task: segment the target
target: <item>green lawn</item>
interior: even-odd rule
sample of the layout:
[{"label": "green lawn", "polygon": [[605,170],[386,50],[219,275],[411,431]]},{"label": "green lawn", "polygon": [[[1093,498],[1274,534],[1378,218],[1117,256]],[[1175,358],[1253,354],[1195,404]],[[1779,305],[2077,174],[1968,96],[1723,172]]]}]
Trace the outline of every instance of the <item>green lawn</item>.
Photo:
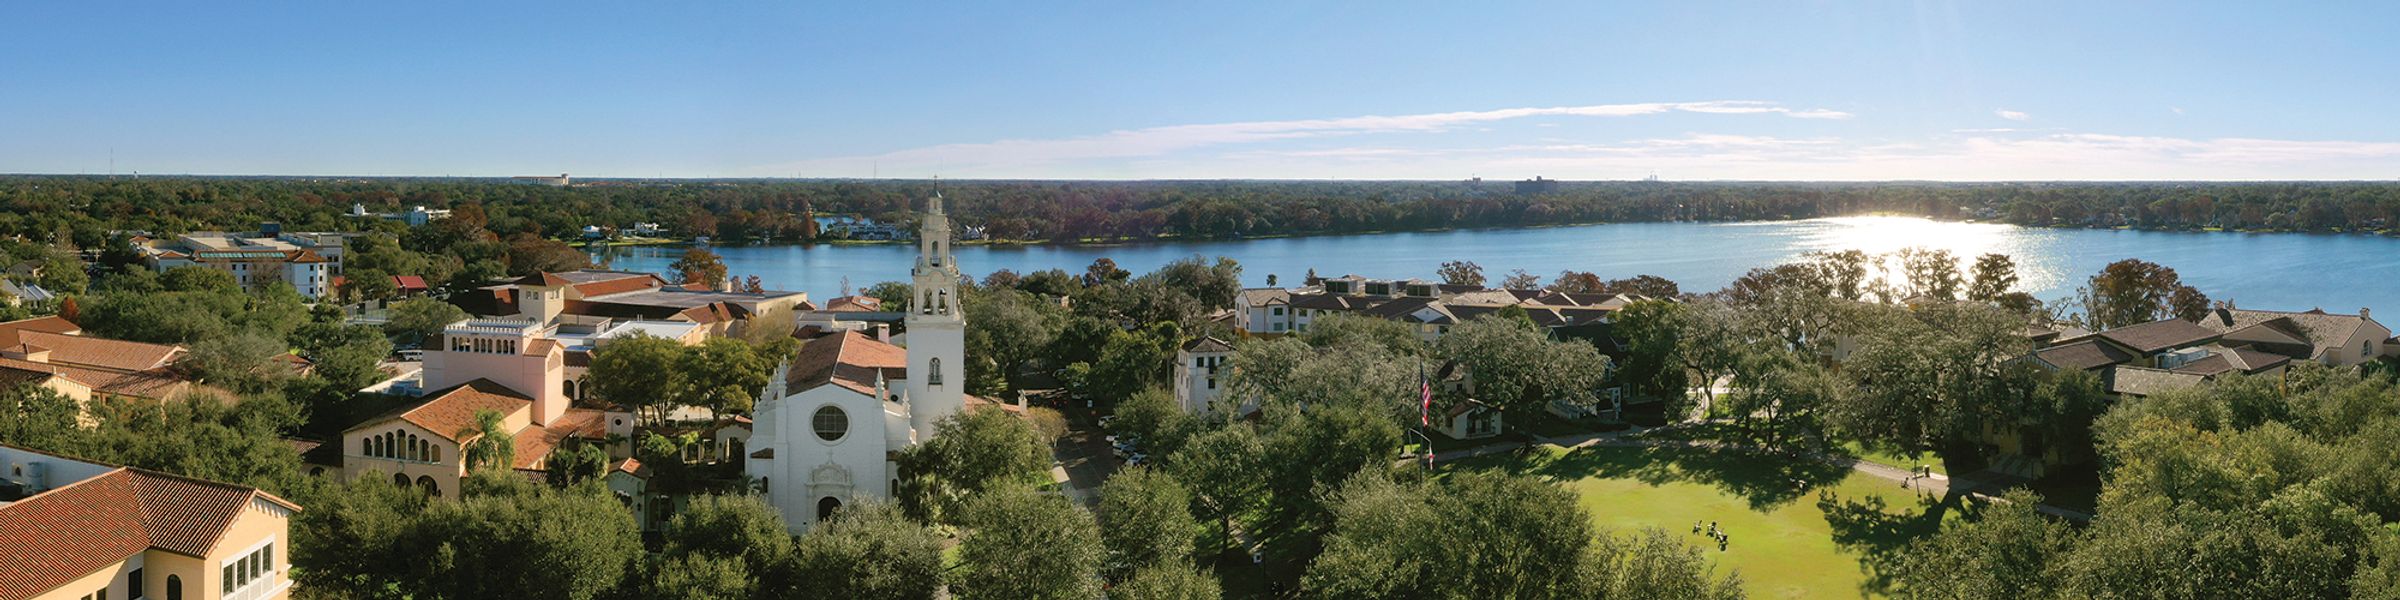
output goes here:
[{"label": "green lawn", "polygon": [[1926,465],[1931,467],[1933,472],[1947,476],[1949,474],[1944,463],[1932,453],[1924,453],[1913,459],[1893,452],[1869,450],[1857,442],[1845,442],[1840,450],[1858,459],[1906,470],[1918,465]]},{"label": "green lawn", "polygon": [[[1601,527],[1618,530],[1657,526],[1700,547],[1717,563],[1719,572],[1739,571],[1752,598],[1850,598],[1875,595],[1880,586],[1868,566],[1886,559],[1913,538],[1938,530],[1938,521],[1961,513],[1954,505],[1937,506],[1892,482],[1817,463],[1710,450],[1673,448],[1591,448],[1570,452],[1552,447],[1526,460],[1500,455],[1463,461],[1456,468],[1507,468],[1568,482]],[[1690,533],[1694,520],[1715,521],[1728,532],[1731,544],[1722,552],[1704,535]]]}]

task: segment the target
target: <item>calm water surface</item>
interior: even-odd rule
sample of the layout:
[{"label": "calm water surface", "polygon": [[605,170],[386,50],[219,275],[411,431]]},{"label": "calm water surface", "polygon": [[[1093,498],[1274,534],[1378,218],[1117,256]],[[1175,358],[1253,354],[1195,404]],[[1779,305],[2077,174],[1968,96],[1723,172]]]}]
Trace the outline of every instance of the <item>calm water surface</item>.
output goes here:
[{"label": "calm water surface", "polygon": [[[2024,228],[2011,225],[1945,222],[1903,217],[1846,217],[1792,221],[1735,223],[1632,223],[1537,229],[1481,230],[1103,246],[962,246],[956,251],[963,269],[976,277],[1004,267],[1021,273],[1056,268],[1079,272],[1096,258],[1108,257],[1137,275],[1184,256],[1227,256],[1243,264],[1245,284],[1259,286],[1273,273],[1282,285],[1294,285],[1312,268],[1326,277],[1352,273],[1377,278],[1433,277],[1440,262],[1463,259],[1481,264],[1494,282],[1515,268],[1550,279],[1562,270],[1592,271],[1610,279],[1649,273],[1674,279],[1688,291],[1717,290],[1751,268],[1787,261],[1806,251],[1858,249],[1877,254],[1912,247],[1947,248],[1967,260],[1989,251],[2010,254],[2019,262],[2020,288],[2048,301],[2068,294],[2108,262],[2136,257],[2167,265],[2213,298],[2230,299],[2249,308],[2400,311],[2400,239],[2356,235],[2193,233]],[[845,277],[854,289],[882,281],[905,280],[914,258],[914,245],[721,246],[716,248],[735,276],[759,275],[770,288],[805,290],[822,299],[839,293]],[[682,248],[647,247],[612,250],[613,268],[664,272]]]}]

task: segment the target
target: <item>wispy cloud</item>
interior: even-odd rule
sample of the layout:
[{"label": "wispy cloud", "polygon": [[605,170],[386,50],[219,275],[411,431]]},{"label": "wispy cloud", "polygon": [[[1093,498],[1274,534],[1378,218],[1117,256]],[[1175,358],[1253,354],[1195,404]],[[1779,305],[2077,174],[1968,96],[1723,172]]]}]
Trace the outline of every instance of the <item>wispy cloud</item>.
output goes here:
[{"label": "wispy cloud", "polygon": [[[2345,179],[2391,178],[2391,164],[2400,164],[2400,142],[2144,136],[2035,127],[1962,128],[1917,134],[1855,131],[1838,125],[1797,127],[1809,135],[1776,134],[1796,130],[1791,122],[1691,116],[1675,124],[1699,123],[1712,129],[1660,136],[1654,123],[1634,132],[1611,127],[1542,129],[1530,126],[1578,117],[1626,118],[1656,115],[1770,115],[1799,119],[1826,118],[1827,110],[1793,108],[1769,102],[1726,101],[1602,105],[1168,126],[1117,131],[1087,136],[931,146],[881,154],[812,160],[803,168],[778,167],[773,172],[836,176],[867,176],[877,164],[885,175],[1012,178],[1135,178],[1446,179],[1472,176],[1633,179],[1655,171],[1668,179],[1879,180],[2058,180]],[[1500,121],[1529,120],[1514,138]]]},{"label": "wispy cloud", "polygon": [[2001,118],[2021,122],[2030,120],[2030,115],[2024,112],[2005,109],[1995,109],[1994,114]]},{"label": "wispy cloud", "polygon": [[1736,115],[1774,115],[1800,119],[1849,119],[1851,113],[1821,108],[1797,109],[1766,101],[1724,100],[1720,101],[1641,103],[1519,108],[1420,114],[1163,126],[1057,139],[1022,139],[929,146],[874,155],[814,159],[760,169],[765,172],[862,173],[872,168],[892,167],[897,172],[950,169],[968,172],[1079,161],[1159,157],[1201,148],[1315,138],[1387,133],[1427,133],[1457,130],[1467,126],[1534,117],[1630,117],[1682,113]]}]

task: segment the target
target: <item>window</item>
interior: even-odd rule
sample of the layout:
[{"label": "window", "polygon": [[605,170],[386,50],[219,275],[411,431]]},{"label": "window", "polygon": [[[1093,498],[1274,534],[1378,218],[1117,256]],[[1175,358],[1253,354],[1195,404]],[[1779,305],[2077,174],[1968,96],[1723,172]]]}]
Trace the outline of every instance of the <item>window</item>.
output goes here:
[{"label": "window", "polygon": [[821,439],[829,442],[841,440],[846,434],[849,425],[846,413],[836,406],[828,405],[818,409],[812,416],[812,426],[816,434]]},{"label": "window", "polygon": [[927,376],[928,384],[932,386],[939,386],[943,385],[943,373],[941,369],[941,363],[938,357],[929,359],[928,366],[929,373]]},{"label": "window", "polygon": [[134,569],[128,573],[126,582],[127,598],[140,599],[145,597],[144,569]]},{"label": "window", "polygon": [[1284,331],[1286,328],[1286,323],[1274,323],[1273,326],[1273,331],[1280,332]]},{"label": "window", "polygon": [[179,576],[171,574],[166,580],[166,590],[167,600],[182,600],[182,583]]},{"label": "window", "polygon": [[821,498],[817,505],[817,521],[825,521],[830,519],[841,506],[840,500],[830,496]]},{"label": "window", "polygon": [[[228,595],[257,583],[271,582],[274,573],[273,544],[269,543],[250,553],[223,566],[222,570],[224,578],[221,587],[222,593]],[[169,585],[170,598],[177,596],[179,584],[170,576]]]},{"label": "window", "polygon": [[1286,308],[1282,307],[1274,307],[1271,314],[1274,316],[1284,316]]}]

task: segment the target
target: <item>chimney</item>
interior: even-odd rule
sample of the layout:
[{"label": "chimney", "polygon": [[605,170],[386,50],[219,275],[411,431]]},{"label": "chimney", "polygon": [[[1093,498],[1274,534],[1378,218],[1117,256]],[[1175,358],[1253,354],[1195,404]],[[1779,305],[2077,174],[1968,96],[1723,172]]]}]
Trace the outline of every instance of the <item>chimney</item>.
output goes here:
[{"label": "chimney", "polygon": [[2359,317],[2362,319],[2366,319],[2370,318],[2370,308],[2366,307],[2362,307],[2359,311]]},{"label": "chimney", "polygon": [[874,323],[875,332],[874,336],[877,341],[889,343],[890,339],[889,324],[885,323]]}]

